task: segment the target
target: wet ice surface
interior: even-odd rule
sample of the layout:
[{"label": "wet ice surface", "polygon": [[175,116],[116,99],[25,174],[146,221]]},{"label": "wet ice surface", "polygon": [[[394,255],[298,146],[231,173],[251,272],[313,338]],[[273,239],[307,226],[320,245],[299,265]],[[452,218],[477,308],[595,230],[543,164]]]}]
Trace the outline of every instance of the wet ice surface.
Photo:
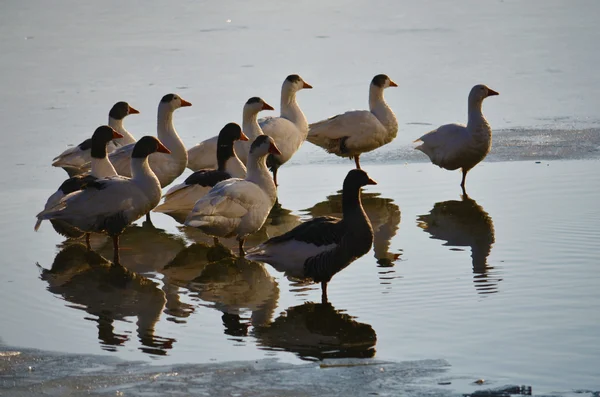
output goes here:
[{"label": "wet ice surface", "polygon": [[[89,371],[94,377],[70,379],[76,387],[110,379],[109,396],[124,388],[130,393],[176,394],[198,378],[210,393],[215,371],[260,367],[247,381],[255,390],[216,382],[223,394],[264,395],[274,373],[288,394],[331,394],[331,370],[359,391],[395,394],[396,390],[434,395],[487,389],[470,383],[484,377],[492,389],[507,384],[532,385],[538,395],[569,395],[580,389],[598,390],[600,332],[597,260],[600,134],[598,112],[598,2],[530,1],[418,2],[308,1],[295,6],[260,1],[208,4],[185,0],[176,4],[156,1],[82,3],[4,2],[0,14],[1,111],[6,147],[0,159],[4,171],[0,236],[4,244],[0,282],[0,334],[5,344],[43,350],[25,350],[18,360],[3,358],[2,387],[16,380],[23,395],[34,395],[42,388],[61,394],[62,375]],[[335,277],[330,286],[330,306],[319,305],[319,286],[294,283],[260,264],[237,263],[201,245],[211,240],[161,214],[154,217],[156,229],[139,223],[124,235],[122,258],[127,269],[111,269],[103,259],[86,257],[78,247],[69,247],[46,225],[33,234],[34,215],[67,174],[49,166],[52,156],[90,136],[115,101],[126,100],[143,113],[126,119],[126,126],[136,138],[155,131],[157,101],[167,92],[177,92],[194,106],[175,113],[175,125],[187,147],[216,134],[227,121],[240,121],[241,107],[248,97],[259,95],[277,108],[281,82],[288,73],[299,73],[316,88],[298,93],[298,101],[310,122],[350,109],[367,107],[367,84],[375,73],[386,73],[401,86],[384,94],[399,120],[399,136],[390,144],[361,158],[364,167],[380,184],[364,190],[364,204],[375,230],[374,249]],[[313,216],[340,214],[340,184],[352,164],[307,143],[281,171],[280,210],[260,233],[248,240],[250,247]],[[485,101],[483,111],[494,129],[494,146],[488,158],[468,175],[469,198],[459,197],[459,174],[440,170],[412,149],[411,141],[441,124],[466,121],[466,95],[474,83],[486,83],[501,94]],[[352,363],[375,362],[400,374],[389,382],[375,366],[337,367],[315,372],[317,358],[352,357]],[[296,369],[320,380],[319,389],[311,390],[296,382]],[[100,256],[111,258],[111,248],[104,238],[94,238],[93,247]],[[124,367],[130,372],[122,378],[115,377]],[[158,385],[151,376],[170,379]],[[39,386],[26,386],[32,375]],[[50,350],[79,356],[43,353]],[[184,377],[169,377],[174,369]],[[23,370],[33,362],[33,373]]]}]

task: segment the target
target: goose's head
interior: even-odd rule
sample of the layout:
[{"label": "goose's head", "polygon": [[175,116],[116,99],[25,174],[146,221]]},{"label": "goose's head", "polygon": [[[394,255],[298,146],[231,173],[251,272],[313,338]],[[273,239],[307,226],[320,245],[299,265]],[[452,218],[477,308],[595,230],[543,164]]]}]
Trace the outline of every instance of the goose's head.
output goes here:
[{"label": "goose's head", "polygon": [[247,136],[243,132],[240,126],[236,123],[231,122],[225,125],[220,132],[218,136],[218,146],[232,146],[234,141],[240,140],[245,141],[249,140]]},{"label": "goose's head", "polygon": [[123,135],[118,132],[111,127],[107,125],[102,125],[95,130],[92,136],[92,147],[96,144],[102,146],[106,146],[107,143],[114,139],[123,138]]},{"label": "goose's head", "polygon": [[263,110],[275,110],[272,106],[266,103],[262,98],[258,97],[252,97],[245,103],[244,108],[244,114],[256,114]]},{"label": "goose's head", "polygon": [[191,102],[186,101],[176,94],[171,93],[164,96],[161,100],[159,105],[159,109],[164,109],[168,110],[173,111],[181,107],[185,107],[192,106]]},{"label": "goose's head", "polygon": [[259,157],[263,157],[269,155],[267,154],[281,155],[281,153],[275,144],[272,138],[266,135],[259,135],[254,141],[251,146],[250,150],[250,154]]},{"label": "goose's head", "polygon": [[132,158],[145,158],[151,154],[157,152],[169,154],[170,150],[163,145],[158,139],[152,136],[145,136],[138,140],[135,145],[132,154]]},{"label": "goose's head", "polygon": [[384,89],[390,87],[395,87],[399,86],[386,75],[384,74],[380,74],[378,75],[377,75],[372,79],[371,86],[377,87],[381,89]]},{"label": "goose's head", "polygon": [[370,178],[365,171],[358,169],[352,169],[347,175],[344,181],[343,185],[344,189],[357,189],[367,185],[375,185],[378,183]]},{"label": "goose's head", "polygon": [[487,85],[479,84],[473,87],[470,92],[469,97],[469,102],[480,102],[489,96],[499,95],[499,93],[486,86]]},{"label": "goose's head", "polygon": [[129,105],[127,102],[122,101],[116,103],[111,109],[109,113],[109,117],[116,120],[120,120],[124,119],[127,115],[134,114],[139,114],[140,112]]},{"label": "goose's head", "polygon": [[313,87],[309,84],[304,81],[298,74],[288,75],[283,84],[282,91],[286,91],[294,93],[302,89],[312,89]]}]

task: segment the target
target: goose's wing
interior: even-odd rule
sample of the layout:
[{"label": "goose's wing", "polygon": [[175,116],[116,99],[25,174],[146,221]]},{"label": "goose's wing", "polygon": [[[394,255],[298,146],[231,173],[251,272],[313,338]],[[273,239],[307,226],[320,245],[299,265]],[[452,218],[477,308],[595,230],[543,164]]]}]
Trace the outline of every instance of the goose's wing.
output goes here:
[{"label": "goose's wing", "polygon": [[452,165],[458,161],[464,148],[469,146],[470,136],[468,129],[464,125],[458,124],[449,124],[440,126],[436,129],[429,132],[419,138],[414,142],[423,142],[418,146],[414,148],[428,155],[432,162],[437,165],[451,169],[459,168]]},{"label": "goose's wing", "polygon": [[187,167],[192,170],[196,171],[204,169],[215,168],[218,166],[216,157],[218,136],[214,136],[201,142],[188,150],[188,163]]},{"label": "goose's wing", "polygon": [[131,177],[131,155],[133,151],[135,144],[130,144],[118,148],[109,154],[109,159],[118,174],[124,176]]},{"label": "goose's wing", "polygon": [[317,246],[325,246],[339,243],[343,234],[339,218],[328,216],[313,219],[303,223],[293,229],[282,235],[271,238],[264,243],[265,245],[282,243],[292,240]]},{"label": "goose's wing", "polygon": [[344,151],[349,152],[365,148],[378,147],[385,144],[386,130],[379,120],[370,111],[362,110],[353,110],[309,125],[309,130],[307,138],[308,141],[325,149],[330,152],[338,154],[344,154]]},{"label": "goose's wing", "polygon": [[91,161],[91,138],[89,138],[84,141],[78,145],[67,149],[53,159],[52,165],[56,167],[64,167],[76,169],[81,168]]}]

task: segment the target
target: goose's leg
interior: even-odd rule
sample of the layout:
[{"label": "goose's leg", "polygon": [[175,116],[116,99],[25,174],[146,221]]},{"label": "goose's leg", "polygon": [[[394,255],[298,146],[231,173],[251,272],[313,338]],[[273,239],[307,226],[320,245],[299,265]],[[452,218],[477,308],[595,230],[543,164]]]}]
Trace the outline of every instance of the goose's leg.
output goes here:
[{"label": "goose's leg", "polygon": [[469,170],[464,168],[462,168],[462,178],[461,185],[460,185],[464,193],[465,190],[465,187],[466,177]]},{"label": "goose's leg", "polygon": [[148,222],[151,226],[152,222],[150,217],[150,213],[149,211],[146,215],[146,222]]},{"label": "goose's leg", "polygon": [[213,241],[214,245],[218,245],[219,244],[219,240],[218,237],[213,237]]},{"label": "goose's leg", "polygon": [[361,169],[359,159],[359,155],[356,155],[354,158],[356,166],[357,169]]},{"label": "goose's leg", "polygon": [[327,283],[328,282],[324,281],[322,283],[321,281],[322,293],[322,304],[324,304],[328,303],[327,290]]},{"label": "goose's leg", "polygon": [[240,239],[242,238],[238,239],[239,245],[239,255],[240,257],[244,257],[245,256],[245,252],[243,247],[244,243],[244,239]]},{"label": "goose's leg", "polygon": [[113,242],[113,264],[118,265],[120,264],[119,255],[119,234],[112,236]]},{"label": "goose's leg", "polygon": [[86,247],[88,251],[91,251],[90,237],[90,233],[86,233],[85,242],[86,240]]}]

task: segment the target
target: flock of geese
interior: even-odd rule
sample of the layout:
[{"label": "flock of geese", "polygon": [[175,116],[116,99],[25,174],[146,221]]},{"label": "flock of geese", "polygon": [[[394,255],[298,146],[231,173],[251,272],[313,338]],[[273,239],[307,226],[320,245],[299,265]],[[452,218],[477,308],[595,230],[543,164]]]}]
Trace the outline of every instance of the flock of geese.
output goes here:
[{"label": "flock of geese", "polygon": [[[198,229],[214,238],[214,243],[219,244],[219,238],[235,237],[239,243],[239,255],[248,259],[264,262],[292,277],[320,282],[325,300],[327,284],[335,274],[369,251],[373,243],[373,229],[361,203],[361,187],[376,184],[360,167],[360,154],[372,151],[392,141],[398,133],[398,121],[384,98],[384,89],[398,86],[387,75],[379,74],[372,79],[369,89],[369,110],[352,110],[310,125],[296,100],[297,91],[313,88],[298,75],[290,75],[284,81],[281,92],[280,116],[258,119],[259,111],[275,109],[261,98],[252,97],[243,106],[242,127],[235,123],[226,124],[217,136],[206,140],[187,150],[172,123],[175,110],[192,105],[176,94],[166,94],[158,105],[157,137],[145,136],[137,140],[122,126],[125,116],[140,113],[126,102],[118,102],[110,109],[108,125],[97,127],[90,139],[66,150],[54,159],[52,165],[63,168],[70,176],[47,201],[43,211],[37,214],[36,231],[44,220],[49,220],[57,232],[69,238],[86,238],[86,246],[90,249],[90,233],[107,233],[113,240],[113,263],[119,264],[119,236],[128,225],[144,216],[150,221],[150,211],[166,213],[185,225]],[[353,159],[357,168],[349,171],[343,182],[342,219],[326,216],[312,219],[245,252],[244,240],[263,226],[277,200],[277,170],[291,158],[305,140],[341,157]],[[486,157],[490,150],[492,131],[482,113],[482,100],[498,93],[484,85],[475,85],[468,95],[468,121],[466,125],[446,124],[415,140],[420,144],[414,148],[426,154],[433,164],[449,170],[461,169],[463,194],[467,172]],[[167,191],[161,205],[162,189],[171,185],[188,167],[194,172],[184,182],[173,186]]]}]

